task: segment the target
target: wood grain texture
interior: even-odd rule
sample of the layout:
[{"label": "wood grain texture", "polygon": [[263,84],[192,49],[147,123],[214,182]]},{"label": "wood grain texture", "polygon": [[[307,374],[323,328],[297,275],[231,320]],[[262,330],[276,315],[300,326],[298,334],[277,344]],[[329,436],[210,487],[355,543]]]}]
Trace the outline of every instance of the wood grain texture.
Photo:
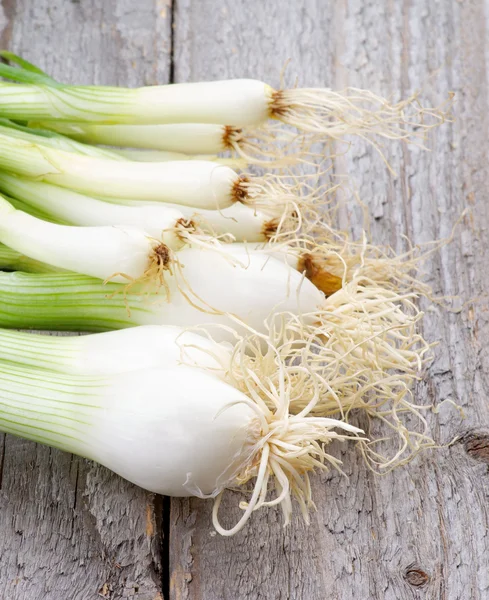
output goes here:
[{"label": "wood grain texture", "polygon": [[[334,445],[331,451],[343,459],[348,480],[333,473],[314,479],[314,495],[318,508],[308,529],[298,519],[284,531],[279,511],[258,512],[244,532],[229,540],[213,535],[210,523],[211,502],[196,500],[172,500],[169,566],[160,554],[161,503],[145,493],[92,463],[9,436],[0,436],[0,598],[7,600],[88,600],[99,597],[150,600],[160,598],[160,572],[170,569],[171,600],[371,600],[486,600],[489,596],[489,515],[489,421],[488,280],[488,149],[489,2],[481,0],[424,2],[420,0],[317,0],[261,2],[256,0],[177,0],[172,12],[170,0],[2,0],[2,47],[7,46],[66,81],[133,85],[167,81],[171,71],[177,81],[249,76],[262,78],[277,86],[284,61],[292,59],[287,78],[302,85],[363,86],[384,94],[405,95],[421,86],[425,100],[437,104],[450,89],[456,92],[455,123],[438,131],[430,153],[388,144],[387,153],[399,176],[393,180],[373,149],[359,143],[336,168],[352,173],[372,216],[372,239],[403,249],[403,233],[418,243],[448,235],[466,205],[472,210],[458,227],[454,242],[427,264],[427,277],[438,293],[477,299],[460,315],[429,306],[424,325],[427,339],[440,341],[435,361],[415,392],[419,402],[440,402],[451,397],[465,408],[465,420],[447,404],[430,420],[437,439],[445,443],[459,433],[461,442],[421,457],[407,467],[380,478],[370,475],[360,458],[346,446]],[[340,224],[358,236],[363,228],[360,212],[352,204],[340,216]],[[238,517],[237,498],[230,494],[223,506],[223,520],[230,523]],[[174,48],[170,48],[172,17],[174,22]]]},{"label": "wood grain texture", "polygon": [[[5,600],[83,600],[136,597],[141,600],[161,600],[161,501],[152,496],[91,462],[9,436],[0,437],[0,599]],[[66,82],[132,85],[150,84],[168,81],[170,59],[170,15],[166,1],[144,0],[135,3],[130,0],[3,0],[0,13],[2,30],[1,45],[21,54]]]},{"label": "wood grain texture", "polygon": [[[298,74],[298,85],[359,86],[399,98],[421,87],[425,101],[437,104],[452,90],[456,92],[455,123],[439,129],[431,144],[431,152],[389,144],[385,150],[399,177],[392,179],[373,148],[359,143],[336,168],[352,173],[372,216],[372,240],[405,249],[404,233],[417,243],[447,236],[466,206],[471,210],[457,229],[454,241],[426,264],[427,279],[438,294],[475,298],[460,315],[429,305],[423,327],[428,340],[440,340],[435,359],[415,393],[420,404],[452,399],[465,408],[465,420],[447,404],[429,418],[436,438],[444,444],[457,435],[466,436],[453,446],[425,454],[406,467],[380,478],[369,473],[359,457],[343,446],[332,450],[343,458],[348,480],[333,474],[315,479],[314,495],[318,508],[308,529],[298,519],[284,531],[277,511],[256,514],[246,530],[230,540],[214,536],[210,527],[210,503],[198,500],[172,500],[170,555],[172,600],[256,599],[279,600],[414,600],[484,600],[489,597],[489,475],[487,463],[489,423],[489,350],[484,342],[489,331],[488,286],[489,277],[487,231],[489,223],[488,192],[488,32],[489,3],[481,0],[425,2],[421,0],[372,0],[252,2],[245,0],[178,0],[175,11],[174,70],[176,81],[252,76],[277,86],[284,61],[290,57],[289,82]],[[353,205],[341,213],[340,224],[359,236],[363,226],[360,213]],[[225,522],[233,523],[238,516],[237,499],[231,495],[222,513]]]}]

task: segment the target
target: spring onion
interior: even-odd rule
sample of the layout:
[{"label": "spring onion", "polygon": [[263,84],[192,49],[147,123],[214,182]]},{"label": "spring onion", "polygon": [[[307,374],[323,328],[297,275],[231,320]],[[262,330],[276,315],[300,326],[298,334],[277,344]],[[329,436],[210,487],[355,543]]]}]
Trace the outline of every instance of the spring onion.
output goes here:
[{"label": "spring onion", "polygon": [[258,164],[264,166],[283,166],[297,162],[304,162],[306,155],[312,157],[305,138],[279,125],[275,124],[252,128],[244,128],[226,125],[195,123],[180,123],[141,125],[103,125],[80,123],[67,123],[63,121],[48,121],[40,123],[30,122],[29,127],[56,131],[84,143],[126,147],[131,149],[110,149],[126,158],[133,160],[181,160],[181,156],[217,155],[227,151],[240,158],[218,160],[230,166],[238,165],[240,160],[246,164]]},{"label": "spring onion", "polygon": [[34,129],[20,125],[4,119],[0,119],[0,134],[35,144],[87,156],[91,156],[120,161],[125,159],[121,154],[109,150],[86,144],[80,143],[62,135],[48,130]]},{"label": "spring onion", "polygon": [[238,134],[238,130],[224,125],[213,124],[185,123],[150,125],[101,125],[74,123],[69,123],[62,121],[48,121],[44,123],[28,123],[32,127],[45,127],[85,143],[92,144],[159,150],[187,154],[217,154],[232,149],[231,142]]},{"label": "spring onion", "polygon": [[160,162],[190,160],[200,160],[211,161],[237,168],[245,168],[248,164],[244,158],[224,158],[216,156],[217,152],[201,153],[191,152],[187,153],[173,151],[141,150],[114,148],[108,149],[95,146],[85,143],[81,143],[62,134],[58,131],[52,131],[57,123],[53,121],[50,128],[42,127],[38,124],[27,127],[6,119],[0,119],[0,133],[26,141],[57,149],[84,155],[115,160],[132,160],[146,162]]},{"label": "spring onion", "polygon": [[111,203],[43,182],[16,176],[0,171],[0,192],[16,200],[10,201],[15,207],[37,216],[65,224],[85,226],[110,225],[130,225],[141,229],[151,236],[176,250],[183,245],[182,237],[188,238],[193,228],[209,234],[220,236],[229,234],[239,241],[262,241],[273,237],[279,229],[283,233],[294,228],[296,219],[285,208],[273,207],[259,211],[238,202],[221,211],[200,209],[166,203],[157,203],[147,204],[137,201],[125,206],[115,201]]},{"label": "spring onion", "polygon": [[[0,75],[20,83],[0,83],[0,112],[7,118],[24,121],[45,121],[50,120],[115,124],[177,124],[186,123],[230,125],[238,127],[263,125],[270,118],[295,127],[300,131],[338,139],[355,133],[366,139],[372,134],[391,139],[404,139],[409,137],[411,128],[425,130],[433,126],[425,121],[428,115],[436,121],[444,120],[441,111],[421,107],[415,96],[394,105],[369,91],[351,88],[339,93],[326,88],[299,88],[275,90],[264,82],[249,79],[164,85],[134,89],[97,86],[70,86],[56,82],[50,77],[21,68],[17,69],[0,64]],[[414,107],[410,116],[406,115],[408,107]]]},{"label": "spring onion", "polygon": [[[72,274],[53,276],[39,282],[44,298],[51,296],[52,309],[47,326],[56,329],[64,328],[86,330],[90,325],[90,310],[84,313],[85,300],[101,318],[100,330],[110,329],[113,317],[124,326],[143,324],[168,324],[182,326],[192,326],[204,323],[232,324],[229,314],[234,315],[258,331],[264,331],[266,318],[273,312],[310,313],[317,310],[324,300],[323,294],[299,273],[280,261],[262,254],[253,255],[246,252],[229,256],[219,249],[190,247],[181,250],[175,254],[177,261],[172,270],[164,273],[164,284],[152,299],[134,287],[127,291],[124,286],[106,286],[89,279],[79,279]],[[107,266],[109,260],[129,262],[134,274],[141,260],[141,268],[147,270],[148,255],[144,257],[142,252],[135,257],[118,251],[103,260],[93,241],[86,250],[82,245],[75,251],[78,240],[72,241],[68,230],[64,242],[69,243],[74,253],[68,254],[66,247],[47,247],[45,239],[40,243],[33,237],[28,251],[36,258],[50,250],[49,262],[76,271],[83,261],[83,270],[101,273],[102,269],[107,272],[116,265]],[[28,308],[30,302],[41,311],[34,288],[30,288],[29,277],[25,274],[27,285],[26,293],[14,292],[17,304],[18,296],[23,295],[23,317],[23,324],[17,327],[34,327],[36,311]],[[125,230],[120,231],[116,228],[97,228],[116,230],[116,242],[124,241]],[[1,275],[2,281],[5,276],[15,285],[16,274]],[[7,299],[2,305],[3,315],[10,311]],[[0,222],[0,240],[4,230],[4,217]],[[227,340],[230,334],[223,329],[219,334]],[[76,295],[69,299],[64,295],[71,290]],[[66,321],[61,317],[65,307],[68,311]],[[120,276],[111,281],[128,281]],[[34,297],[29,300],[29,288],[34,292]],[[66,298],[68,305],[60,308]],[[71,230],[94,228],[65,228]],[[34,233],[38,236],[38,230],[33,226]],[[163,266],[168,267],[168,256]],[[88,317],[88,321],[82,326],[83,320]],[[116,292],[116,297],[106,298]],[[42,311],[49,310],[47,305]]]},{"label": "spring onion", "polygon": [[206,336],[174,326],[157,326],[148,325],[122,330],[82,336],[51,336],[0,329],[0,361],[67,374],[89,376],[110,375],[154,367],[172,368],[182,364],[208,370],[216,375],[223,377],[231,362],[231,347],[215,342]]},{"label": "spring onion", "polygon": [[[247,395],[209,374],[190,367],[148,369],[95,377],[61,374],[0,363],[0,383],[2,390],[0,409],[0,430],[95,460],[132,482],[153,492],[173,496],[216,497],[212,519],[218,532],[224,535],[232,535],[242,529],[254,510],[262,506],[281,505],[287,525],[292,511],[292,496],[297,499],[305,517],[312,502],[308,474],[317,467],[326,469],[326,462],[338,467],[339,461],[325,453],[323,445],[335,439],[347,439],[362,433],[359,429],[341,421],[304,415],[288,416],[288,386],[284,379],[278,390],[272,388],[269,393],[275,403],[274,411],[269,409],[251,387]],[[224,488],[240,486],[255,477],[254,490],[241,518],[233,528],[226,529],[219,524],[218,511]],[[276,497],[270,501],[265,500],[271,478],[275,479]]]},{"label": "spring onion", "polygon": [[13,249],[34,259],[56,267],[82,273],[103,279],[126,282],[147,277],[158,279],[162,271],[167,268],[169,257],[169,248],[137,228],[104,226],[96,227],[80,227],[60,225],[41,220],[15,208],[0,196],[0,241]]},{"label": "spring onion", "polygon": [[96,226],[105,225],[130,226],[140,229],[152,237],[172,248],[177,249],[183,246],[183,234],[191,229],[192,225],[177,208],[168,207],[164,204],[145,205],[139,202],[136,206],[126,206],[110,203],[50,184],[10,175],[0,170],[0,191],[21,201],[62,223],[83,226]]}]

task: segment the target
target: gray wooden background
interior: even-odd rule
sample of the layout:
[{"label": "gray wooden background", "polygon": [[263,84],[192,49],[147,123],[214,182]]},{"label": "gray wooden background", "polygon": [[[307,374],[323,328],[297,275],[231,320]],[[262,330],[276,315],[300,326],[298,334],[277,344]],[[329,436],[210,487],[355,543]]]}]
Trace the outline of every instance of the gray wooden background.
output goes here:
[{"label": "gray wooden background", "polygon": [[[287,73],[301,85],[342,87],[351,84],[398,97],[423,86],[425,98],[436,104],[452,89],[456,94],[456,122],[437,131],[430,153],[390,145],[388,154],[399,175],[394,181],[372,149],[358,143],[343,164],[354,175],[373,218],[372,239],[403,249],[405,233],[418,243],[447,235],[466,205],[471,207],[453,242],[428,264],[428,278],[438,293],[478,299],[460,315],[430,308],[424,323],[426,337],[441,340],[434,362],[416,392],[421,403],[453,398],[465,408],[465,420],[446,404],[437,417],[430,417],[436,438],[445,443],[458,433],[463,439],[448,449],[427,453],[410,465],[381,478],[371,475],[355,453],[343,454],[348,480],[333,474],[315,479],[314,492],[318,508],[308,529],[298,519],[284,531],[277,510],[255,515],[245,532],[229,540],[213,535],[210,523],[211,503],[198,500],[167,500],[145,493],[91,462],[0,434],[0,599],[5,600],[83,600],[133,598],[140,600],[281,600],[389,600],[400,599],[487,600],[489,596],[489,365],[488,334],[489,246],[486,239],[489,222],[489,87],[489,1],[471,0],[167,0],[2,0],[0,7],[1,46],[18,52],[67,82],[133,85],[256,76],[278,86],[280,70],[287,58],[293,59]],[[362,225],[355,210],[341,214],[341,224],[358,234]],[[237,517],[236,508],[228,508],[226,518]]]}]

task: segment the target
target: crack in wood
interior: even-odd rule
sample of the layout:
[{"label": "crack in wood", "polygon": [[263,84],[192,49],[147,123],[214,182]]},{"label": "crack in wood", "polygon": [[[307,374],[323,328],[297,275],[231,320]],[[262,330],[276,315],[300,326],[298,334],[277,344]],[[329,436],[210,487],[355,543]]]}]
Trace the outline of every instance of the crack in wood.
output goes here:
[{"label": "crack in wood", "polygon": [[[78,460],[74,459],[76,460],[76,470],[75,479],[74,492],[73,511],[75,511],[77,507],[78,495],[79,474],[79,464]],[[73,464],[74,457],[73,454],[71,459]]]},{"label": "crack in wood", "polygon": [[171,576],[170,569],[170,529],[171,507],[171,498],[163,495],[162,500],[162,520],[161,543],[161,589],[164,600],[170,600],[170,580]]},{"label": "crack in wood", "polygon": [[6,434],[2,434],[2,438],[0,450],[0,491],[2,488],[4,466],[6,447]]},{"label": "crack in wood", "polygon": [[4,27],[0,36],[0,44],[3,49],[9,46],[12,35],[14,21],[16,14],[16,0],[1,0],[1,6],[3,10],[7,23],[5,27]]},{"label": "crack in wood", "polygon": [[[74,489],[74,497],[72,509],[71,522],[71,532],[70,539],[73,539],[75,530],[75,517],[76,517],[75,513],[77,505],[78,492],[79,474],[79,463],[80,462],[76,461],[76,469]],[[76,459],[74,455],[72,455],[71,458],[70,471],[73,463]]]},{"label": "crack in wood", "polygon": [[175,40],[176,18],[176,0],[172,0],[170,7],[170,51],[169,78],[169,82],[174,84],[175,80]]}]

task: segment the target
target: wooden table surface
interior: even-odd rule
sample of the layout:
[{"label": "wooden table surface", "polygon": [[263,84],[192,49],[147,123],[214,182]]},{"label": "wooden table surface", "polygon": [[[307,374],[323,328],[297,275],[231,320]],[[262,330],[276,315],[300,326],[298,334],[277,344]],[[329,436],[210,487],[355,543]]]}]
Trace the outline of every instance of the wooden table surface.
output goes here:
[{"label": "wooden table surface", "polygon": [[[283,530],[279,510],[260,511],[241,534],[227,540],[213,534],[210,522],[211,502],[199,500],[169,500],[146,493],[91,462],[9,436],[0,436],[0,600],[79,600],[133,598],[140,600],[253,600],[257,599],[330,600],[487,600],[489,596],[489,317],[487,301],[489,286],[489,249],[486,239],[489,222],[489,87],[489,1],[480,0],[274,0],[2,0],[0,5],[1,45],[23,55],[65,82],[134,85],[240,77],[261,78],[277,86],[283,64],[289,57],[288,79],[310,86],[359,86],[399,98],[422,86],[424,99],[437,104],[451,90],[456,93],[455,122],[438,130],[427,152],[390,143],[386,151],[399,176],[393,180],[372,148],[357,143],[342,166],[352,173],[372,216],[372,240],[403,249],[405,233],[416,243],[446,236],[465,207],[472,209],[459,226],[452,244],[434,256],[427,266],[427,278],[438,294],[457,295],[469,302],[461,315],[425,305],[424,333],[430,341],[440,340],[435,360],[415,391],[419,402],[439,402],[451,398],[465,408],[465,420],[447,404],[430,419],[436,439],[445,444],[458,434],[463,438],[453,446],[424,454],[409,465],[380,478],[369,473],[357,453],[333,447],[343,459],[348,480],[333,473],[314,480],[314,495],[318,509],[307,529],[297,517],[289,528]],[[359,236],[362,226],[357,210],[342,211],[339,224]],[[225,508],[224,520],[236,518],[237,508]]]}]

